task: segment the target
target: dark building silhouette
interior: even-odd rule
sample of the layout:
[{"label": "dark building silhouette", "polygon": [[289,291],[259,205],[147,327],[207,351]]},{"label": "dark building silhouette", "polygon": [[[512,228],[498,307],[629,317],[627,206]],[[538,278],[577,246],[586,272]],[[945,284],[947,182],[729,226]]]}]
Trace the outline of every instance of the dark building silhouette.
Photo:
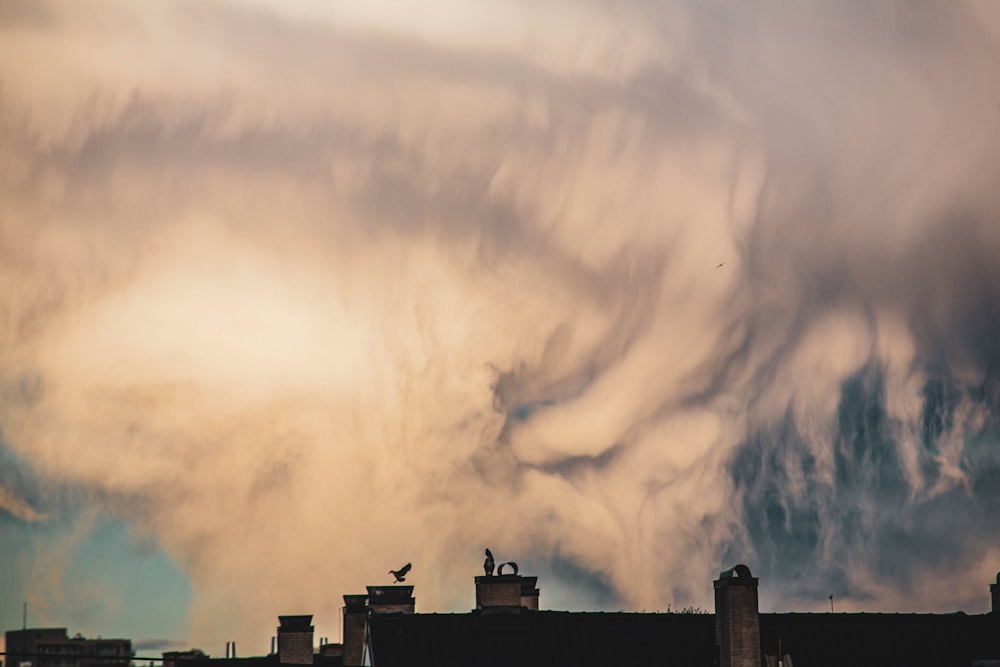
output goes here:
[{"label": "dark building silhouette", "polygon": [[171,651],[162,653],[162,667],[178,667],[180,662],[181,667],[194,659],[205,659],[209,657],[202,651],[198,649],[191,649],[183,651]]},{"label": "dark building silhouette", "polygon": [[[513,574],[475,577],[475,608],[466,613],[442,614],[416,613],[414,586],[368,586],[366,594],[344,595],[342,644],[323,643],[315,648],[312,615],[281,615],[271,655],[254,657],[214,659],[197,650],[163,653],[164,667],[279,667],[283,665],[313,665],[317,667],[394,667],[427,665],[437,667],[580,667],[617,665],[671,667],[972,667],[1000,667],[1000,581],[990,585],[991,612],[982,614],[759,613],[758,604],[759,581],[744,564],[722,571],[714,583],[715,613],[587,613],[539,610],[538,578]],[[131,654],[129,640],[69,640],[62,628],[7,632],[8,667],[27,662],[33,667],[89,667],[93,665],[128,665]],[[80,647],[93,648],[94,656],[80,655]]]},{"label": "dark building silhouette", "polygon": [[[587,613],[538,611],[536,579],[514,575],[476,578],[476,609],[466,614],[368,614],[364,663],[379,667],[434,664],[441,667],[497,667],[504,665],[535,667],[607,665],[697,667],[806,667],[1000,667],[1000,610],[987,614],[848,614],[818,613],[760,614],[758,608],[758,581],[744,564],[722,572],[714,583],[716,614],[652,613]],[[522,591],[531,591],[526,603],[520,601]]]},{"label": "dark building silhouette", "polygon": [[30,628],[21,630],[7,631],[5,635],[6,651],[5,664],[11,667],[116,667],[128,667],[133,654],[130,639],[87,639],[78,634],[70,638],[66,628]]},{"label": "dark building silhouette", "polygon": [[974,667],[978,662],[981,667],[1000,667],[1000,617],[996,614],[969,615],[961,613],[952,614],[844,613],[777,613],[760,615],[762,653],[776,655],[780,641],[782,653],[792,656],[794,667],[853,665],[860,667],[913,666]]}]

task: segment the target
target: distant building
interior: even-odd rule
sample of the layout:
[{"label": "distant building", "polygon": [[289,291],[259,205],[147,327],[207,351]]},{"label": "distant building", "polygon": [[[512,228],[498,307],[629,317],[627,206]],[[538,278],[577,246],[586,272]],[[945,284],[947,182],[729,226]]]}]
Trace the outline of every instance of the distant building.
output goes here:
[{"label": "distant building", "polygon": [[133,654],[130,639],[87,639],[78,634],[70,638],[66,628],[29,628],[24,630],[7,631],[5,635],[6,647],[6,664],[11,667],[129,667]]},{"label": "distant building", "polygon": [[210,657],[199,649],[191,649],[183,651],[171,651],[162,653],[162,667],[178,667],[179,664],[188,664],[192,660],[203,660]]}]

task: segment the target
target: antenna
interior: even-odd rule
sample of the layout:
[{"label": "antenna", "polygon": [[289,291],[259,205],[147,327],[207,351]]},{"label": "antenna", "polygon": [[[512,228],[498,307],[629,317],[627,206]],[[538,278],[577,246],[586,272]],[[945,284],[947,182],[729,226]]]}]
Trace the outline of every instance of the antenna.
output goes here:
[{"label": "antenna", "polygon": [[829,596],[831,612],[832,614],[834,610],[833,606],[833,602],[834,596],[832,594]]}]

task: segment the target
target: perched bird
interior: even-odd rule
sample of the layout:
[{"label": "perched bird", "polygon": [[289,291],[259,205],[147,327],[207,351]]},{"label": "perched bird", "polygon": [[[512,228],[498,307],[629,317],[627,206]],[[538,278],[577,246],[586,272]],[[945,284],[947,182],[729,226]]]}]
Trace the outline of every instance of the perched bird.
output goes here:
[{"label": "perched bird", "polygon": [[494,571],[495,563],[493,555],[489,548],[486,548],[485,551],[486,558],[483,564],[486,576],[492,576]]},{"label": "perched bird", "polygon": [[391,570],[388,572],[395,577],[395,583],[404,582],[407,574],[410,570],[412,566],[412,563],[407,563],[402,567],[398,570]]}]

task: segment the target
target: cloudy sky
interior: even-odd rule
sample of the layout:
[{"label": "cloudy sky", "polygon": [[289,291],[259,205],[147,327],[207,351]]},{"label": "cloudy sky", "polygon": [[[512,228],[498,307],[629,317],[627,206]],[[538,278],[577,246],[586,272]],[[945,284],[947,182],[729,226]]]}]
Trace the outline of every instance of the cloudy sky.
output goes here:
[{"label": "cloudy sky", "polygon": [[985,611],[1000,556],[1000,9],[994,2],[616,2],[545,0],[138,2],[7,0],[0,4],[0,596],[3,629],[19,628],[25,599],[31,625],[58,625],[91,635],[132,637],[141,655],[196,645],[217,656],[235,639],[243,655],[266,653],[278,613],[314,613],[318,635],[339,639],[340,596],[391,580],[386,571],[410,560],[419,611],[471,609],[484,546],[539,577],[542,607],[584,609],[712,608],[711,582],[721,569],[745,561],[760,579],[763,610],[837,610]]}]

